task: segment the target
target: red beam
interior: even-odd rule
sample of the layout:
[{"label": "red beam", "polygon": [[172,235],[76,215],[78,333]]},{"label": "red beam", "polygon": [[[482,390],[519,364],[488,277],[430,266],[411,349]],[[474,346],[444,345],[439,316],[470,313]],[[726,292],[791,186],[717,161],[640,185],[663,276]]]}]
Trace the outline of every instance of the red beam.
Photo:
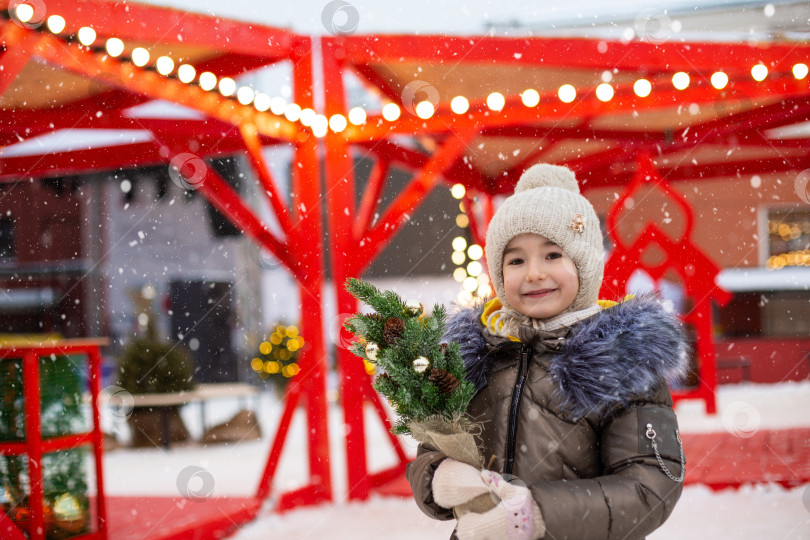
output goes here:
[{"label": "red beam", "polygon": [[362,197],[359,209],[355,217],[352,235],[353,239],[360,239],[372,224],[374,216],[374,211],[377,206],[380,197],[389,171],[389,165],[387,161],[383,161],[378,159],[374,163],[370,172],[368,181]]},{"label": "red beam", "polygon": [[809,44],[687,42],[670,42],[654,44],[637,41],[626,43],[619,41],[582,38],[515,38],[486,36],[388,35],[383,40],[374,35],[346,36],[338,40],[349,63],[362,64],[389,62],[404,63],[432,63],[447,65],[464,62],[466,64],[522,66],[633,70],[642,72],[663,71],[667,72],[724,69],[727,73],[746,72],[754,65],[761,62],[773,70],[776,66],[789,67],[798,62],[806,62],[810,52]]}]

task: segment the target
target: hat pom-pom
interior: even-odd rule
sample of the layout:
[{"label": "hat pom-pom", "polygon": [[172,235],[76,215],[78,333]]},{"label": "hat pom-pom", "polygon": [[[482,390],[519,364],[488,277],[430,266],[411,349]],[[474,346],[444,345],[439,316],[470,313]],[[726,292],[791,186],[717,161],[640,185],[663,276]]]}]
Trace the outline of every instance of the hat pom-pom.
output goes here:
[{"label": "hat pom-pom", "polygon": [[526,190],[543,187],[555,187],[571,191],[575,193],[580,192],[574,173],[566,167],[541,163],[533,166],[523,172],[513,192],[518,193]]}]

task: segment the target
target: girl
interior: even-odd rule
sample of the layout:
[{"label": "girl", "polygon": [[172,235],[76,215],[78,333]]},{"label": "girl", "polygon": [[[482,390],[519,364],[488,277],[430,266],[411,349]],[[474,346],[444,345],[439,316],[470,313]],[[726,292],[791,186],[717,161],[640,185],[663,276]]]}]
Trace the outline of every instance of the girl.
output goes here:
[{"label": "girl", "polygon": [[486,242],[486,260],[497,297],[484,305],[462,311],[449,321],[445,338],[460,343],[469,377],[477,391],[468,409],[469,417],[481,426],[479,442],[489,466],[483,471],[453,460],[424,444],[406,472],[418,506],[432,518],[453,520],[454,509],[478,497],[491,496],[496,506],[489,511],[460,515],[455,533],[461,540],[518,539],[630,540],[643,538],[666,521],[681,493],[685,462],[668,384],[681,378],[688,362],[681,323],[653,295],[631,299],[619,304],[596,300],[603,276],[604,249],[598,220],[591,204],[581,195],[573,173],[565,167],[542,164],[529,168],[520,179],[513,195],[502,203],[489,225]]}]

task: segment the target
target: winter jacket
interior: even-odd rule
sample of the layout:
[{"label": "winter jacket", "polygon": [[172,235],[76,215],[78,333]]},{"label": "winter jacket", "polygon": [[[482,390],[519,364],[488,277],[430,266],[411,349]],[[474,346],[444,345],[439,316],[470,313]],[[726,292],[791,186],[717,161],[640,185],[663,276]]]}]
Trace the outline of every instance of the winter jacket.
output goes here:
[{"label": "winter jacket", "polygon": [[[640,539],[660,526],[670,514],[682,491],[683,454],[667,381],[673,382],[683,375],[687,361],[686,346],[679,319],[666,311],[654,296],[636,298],[606,309],[568,329],[547,333],[540,331],[530,340],[496,338],[484,330],[481,318],[482,308],[464,310],[449,321],[445,338],[460,343],[469,378],[477,388],[467,414],[481,426],[480,443],[489,469],[515,476],[529,487],[548,527],[545,538],[581,540]],[[420,447],[417,458],[409,464],[407,474],[417,504],[426,514],[437,519],[453,519],[452,511],[434,504],[430,488],[434,470],[445,456],[427,447]]]}]

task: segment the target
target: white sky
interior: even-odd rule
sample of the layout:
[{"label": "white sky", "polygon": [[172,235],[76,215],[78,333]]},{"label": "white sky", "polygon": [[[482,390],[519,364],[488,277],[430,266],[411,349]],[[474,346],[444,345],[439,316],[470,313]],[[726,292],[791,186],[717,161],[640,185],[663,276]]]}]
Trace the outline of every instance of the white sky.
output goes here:
[{"label": "white sky", "polygon": [[[766,2],[746,0],[711,0],[579,0],[563,2],[552,0],[411,0],[403,2],[388,0],[338,0],[347,5],[342,11],[331,0],[138,0],[145,3],[257,22],[267,25],[281,27],[312,35],[327,34],[322,18],[325,9],[330,5],[339,24],[346,23],[346,17],[353,16],[357,19],[357,33],[425,33],[472,34],[485,32],[487,23],[503,23],[517,20],[524,26],[541,27],[556,24],[575,25],[592,22],[603,24],[617,18],[634,20],[637,15],[646,11],[689,10],[721,5],[762,4]],[[778,6],[780,0],[772,3]]]}]

